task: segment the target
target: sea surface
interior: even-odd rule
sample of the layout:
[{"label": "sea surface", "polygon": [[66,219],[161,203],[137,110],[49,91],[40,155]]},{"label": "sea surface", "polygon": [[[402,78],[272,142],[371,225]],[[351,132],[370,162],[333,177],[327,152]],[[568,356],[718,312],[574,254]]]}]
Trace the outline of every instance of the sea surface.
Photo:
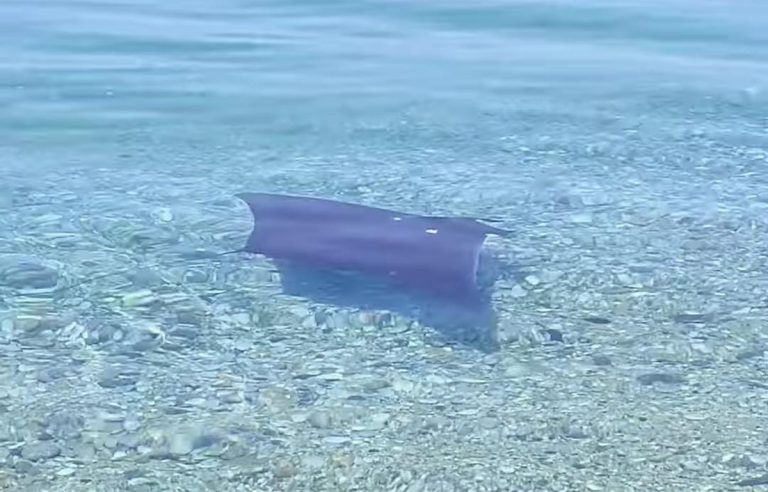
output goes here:
[{"label": "sea surface", "polygon": [[[761,0],[473,0],[267,0],[175,1],[3,0],[0,11],[0,489],[24,491],[286,490],[299,491],[726,491],[768,485],[768,3]],[[340,299],[319,286],[289,289],[289,276],[267,257],[237,253],[254,226],[247,206],[234,196],[247,191],[314,196],[430,216],[477,217],[511,233],[489,237],[483,251],[496,259],[488,300],[493,320],[457,317],[448,302],[411,300],[374,304],[357,282]]]}]

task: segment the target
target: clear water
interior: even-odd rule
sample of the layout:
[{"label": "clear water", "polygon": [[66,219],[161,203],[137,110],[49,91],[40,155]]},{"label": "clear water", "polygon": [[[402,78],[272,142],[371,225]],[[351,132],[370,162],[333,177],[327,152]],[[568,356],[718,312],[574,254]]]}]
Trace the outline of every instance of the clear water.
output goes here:
[{"label": "clear water", "polygon": [[[581,1],[236,1],[206,2],[5,0],[0,5],[0,152],[3,254],[30,255],[52,262],[73,279],[141,268],[175,276],[196,294],[216,288],[235,298],[255,288],[244,259],[179,266],[178,245],[220,251],[237,247],[250,228],[248,213],[225,201],[236,192],[258,190],[326,196],[416,212],[492,217],[516,233],[500,246],[518,273],[497,303],[505,343],[492,355],[464,346],[430,344],[430,326],[377,334],[362,328],[288,327],[262,320],[257,328],[237,331],[237,310],[252,312],[254,304],[207,302],[213,321],[205,335],[125,357],[119,334],[106,345],[87,344],[87,358],[71,340],[115,313],[97,309],[104,297],[125,295],[119,281],[80,292],[56,294],[53,311],[76,314],[60,327],[24,333],[24,291],[3,283],[3,385],[0,418],[20,431],[0,431],[0,480],[36,491],[43,482],[58,490],[77,490],[87,478],[94,486],[117,487],[105,470],[114,466],[135,486],[203,489],[212,483],[294,490],[450,490],[581,490],[721,490],[765,473],[765,363],[768,238],[768,6],[761,0]],[[140,252],[101,240],[99,234],[122,220],[136,228],[177,227],[178,243]],[[95,429],[91,423],[105,412],[85,413],[76,436],[43,436],[36,422],[61,413],[78,394],[82,405],[123,415]],[[123,364],[143,374],[135,391],[96,384],[83,374],[107,372]],[[167,312],[147,310],[120,319],[127,338],[140,321],[176,334]],[[227,400],[217,388],[221,372],[263,396]],[[341,419],[306,425],[306,412],[344,409],[366,423]],[[173,441],[193,423],[219,427],[215,438]],[[360,391],[356,376],[386,379],[393,394]],[[57,445],[56,456],[34,460],[20,450],[43,442]],[[205,403],[175,413],[165,408],[189,393]],[[202,454],[213,444],[243,450],[237,459]],[[685,383],[646,384],[652,372],[681,375]],[[284,391],[293,401],[309,391],[318,401],[280,407]],[[344,378],[302,376],[313,363]],[[104,443],[104,439],[139,434],[142,445]],[[367,427],[365,415],[389,415],[386,427]],[[53,364],[63,367],[63,378],[37,378]],[[274,305],[315,306],[276,295]],[[77,445],[95,450],[93,459],[77,458]],[[563,334],[563,343],[540,338],[553,330]],[[187,267],[210,278],[195,284]],[[325,476],[313,468],[318,460],[331,469]],[[172,458],[150,451],[170,445]],[[585,426],[586,437],[562,428]],[[272,430],[244,430],[253,421]],[[172,437],[148,439],[158,428]],[[443,417],[448,424],[421,423]],[[211,478],[215,467],[227,478]]]},{"label": "clear water", "polygon": [[236,159],[237,153],[269,146],[278,156],[357,151],[403,159],[424,148],[453,153],[461,151],[478,160],[500,162],[499,138],[512,134],[538,139],[548,136],[555,144],[598,141],[599,134],[621,135],[642,128],[639,138],[667,140],[672,132],[696,127],[733,132],[734,124],[759,133],[765,79],[766,35],[763,26],[767,8],[761,1],[727,2],[491,2],[223,2],[212,8],[208,2],[7,2],[0,7],[2,53],[2,126],[4,147],[19,158],[32,162],[96,160],[106,165],[123,154],[141,152],[161,163],[168,156],[203,152],[207,162]]}]

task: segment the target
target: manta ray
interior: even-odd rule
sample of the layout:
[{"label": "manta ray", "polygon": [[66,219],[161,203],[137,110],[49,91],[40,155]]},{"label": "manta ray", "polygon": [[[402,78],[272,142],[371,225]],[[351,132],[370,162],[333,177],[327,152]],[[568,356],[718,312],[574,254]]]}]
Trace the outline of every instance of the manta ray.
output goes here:
[{"label": "manta ray", "polygon": [[248,205],[253,218],[253,228],[244,246],[240,251],[262,255],[281,262],[317,269],[355,272],[391,283],[419,293],[424,293],[452,302],[467,304],[478,302],[482,293],[477,281],[481,249],[488,234],[506,236],[509,231],[485,224],[476,219],[460,217],[425,216],[327,199],[267,193],[241,193],[236,196]]}]

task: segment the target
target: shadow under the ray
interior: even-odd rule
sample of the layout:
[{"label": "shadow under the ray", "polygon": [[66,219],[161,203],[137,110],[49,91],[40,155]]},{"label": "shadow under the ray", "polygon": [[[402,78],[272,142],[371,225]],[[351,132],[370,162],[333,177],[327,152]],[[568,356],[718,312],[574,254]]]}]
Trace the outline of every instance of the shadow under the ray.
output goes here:
[{"label": "shadow under the ray", "polygon": [[417,320],[421,325],[435,330],[444,343],[453,345],[458,344],[488,353],[498,350],[496,314],[491,301],[490,287],[499,274],[498,265],[494,258],[482,258],[478,281],[480,288],[476,297],[454,301],[407,289],[389,281],[353,272],[315,269],[286,262],[275,262],[280,274],[282,290],[287,295],[301,297],[320,304],[327,304],[349,309],[387,311],[406,319]]}]

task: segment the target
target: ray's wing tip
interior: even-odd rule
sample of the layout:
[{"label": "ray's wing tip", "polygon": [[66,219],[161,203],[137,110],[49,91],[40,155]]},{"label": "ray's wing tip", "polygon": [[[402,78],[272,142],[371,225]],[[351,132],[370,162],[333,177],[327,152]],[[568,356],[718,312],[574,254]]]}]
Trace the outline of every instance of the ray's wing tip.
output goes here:
[{"label": "ray's wing tip", "polygon": [[481,225],[485,234],[490,234],[497,235],[503,237],[508,237],[512,235],[513,231],[509,229],[506,229],[492,225],[481,222],[476,222]]},{"label": "ray's wing tip", "polygon": [[235,197],[246,202],[247,202],[259,196],[260,195],[259,193],[251,192],[238,192],[240,193],[235,193],[234,196]]}]

